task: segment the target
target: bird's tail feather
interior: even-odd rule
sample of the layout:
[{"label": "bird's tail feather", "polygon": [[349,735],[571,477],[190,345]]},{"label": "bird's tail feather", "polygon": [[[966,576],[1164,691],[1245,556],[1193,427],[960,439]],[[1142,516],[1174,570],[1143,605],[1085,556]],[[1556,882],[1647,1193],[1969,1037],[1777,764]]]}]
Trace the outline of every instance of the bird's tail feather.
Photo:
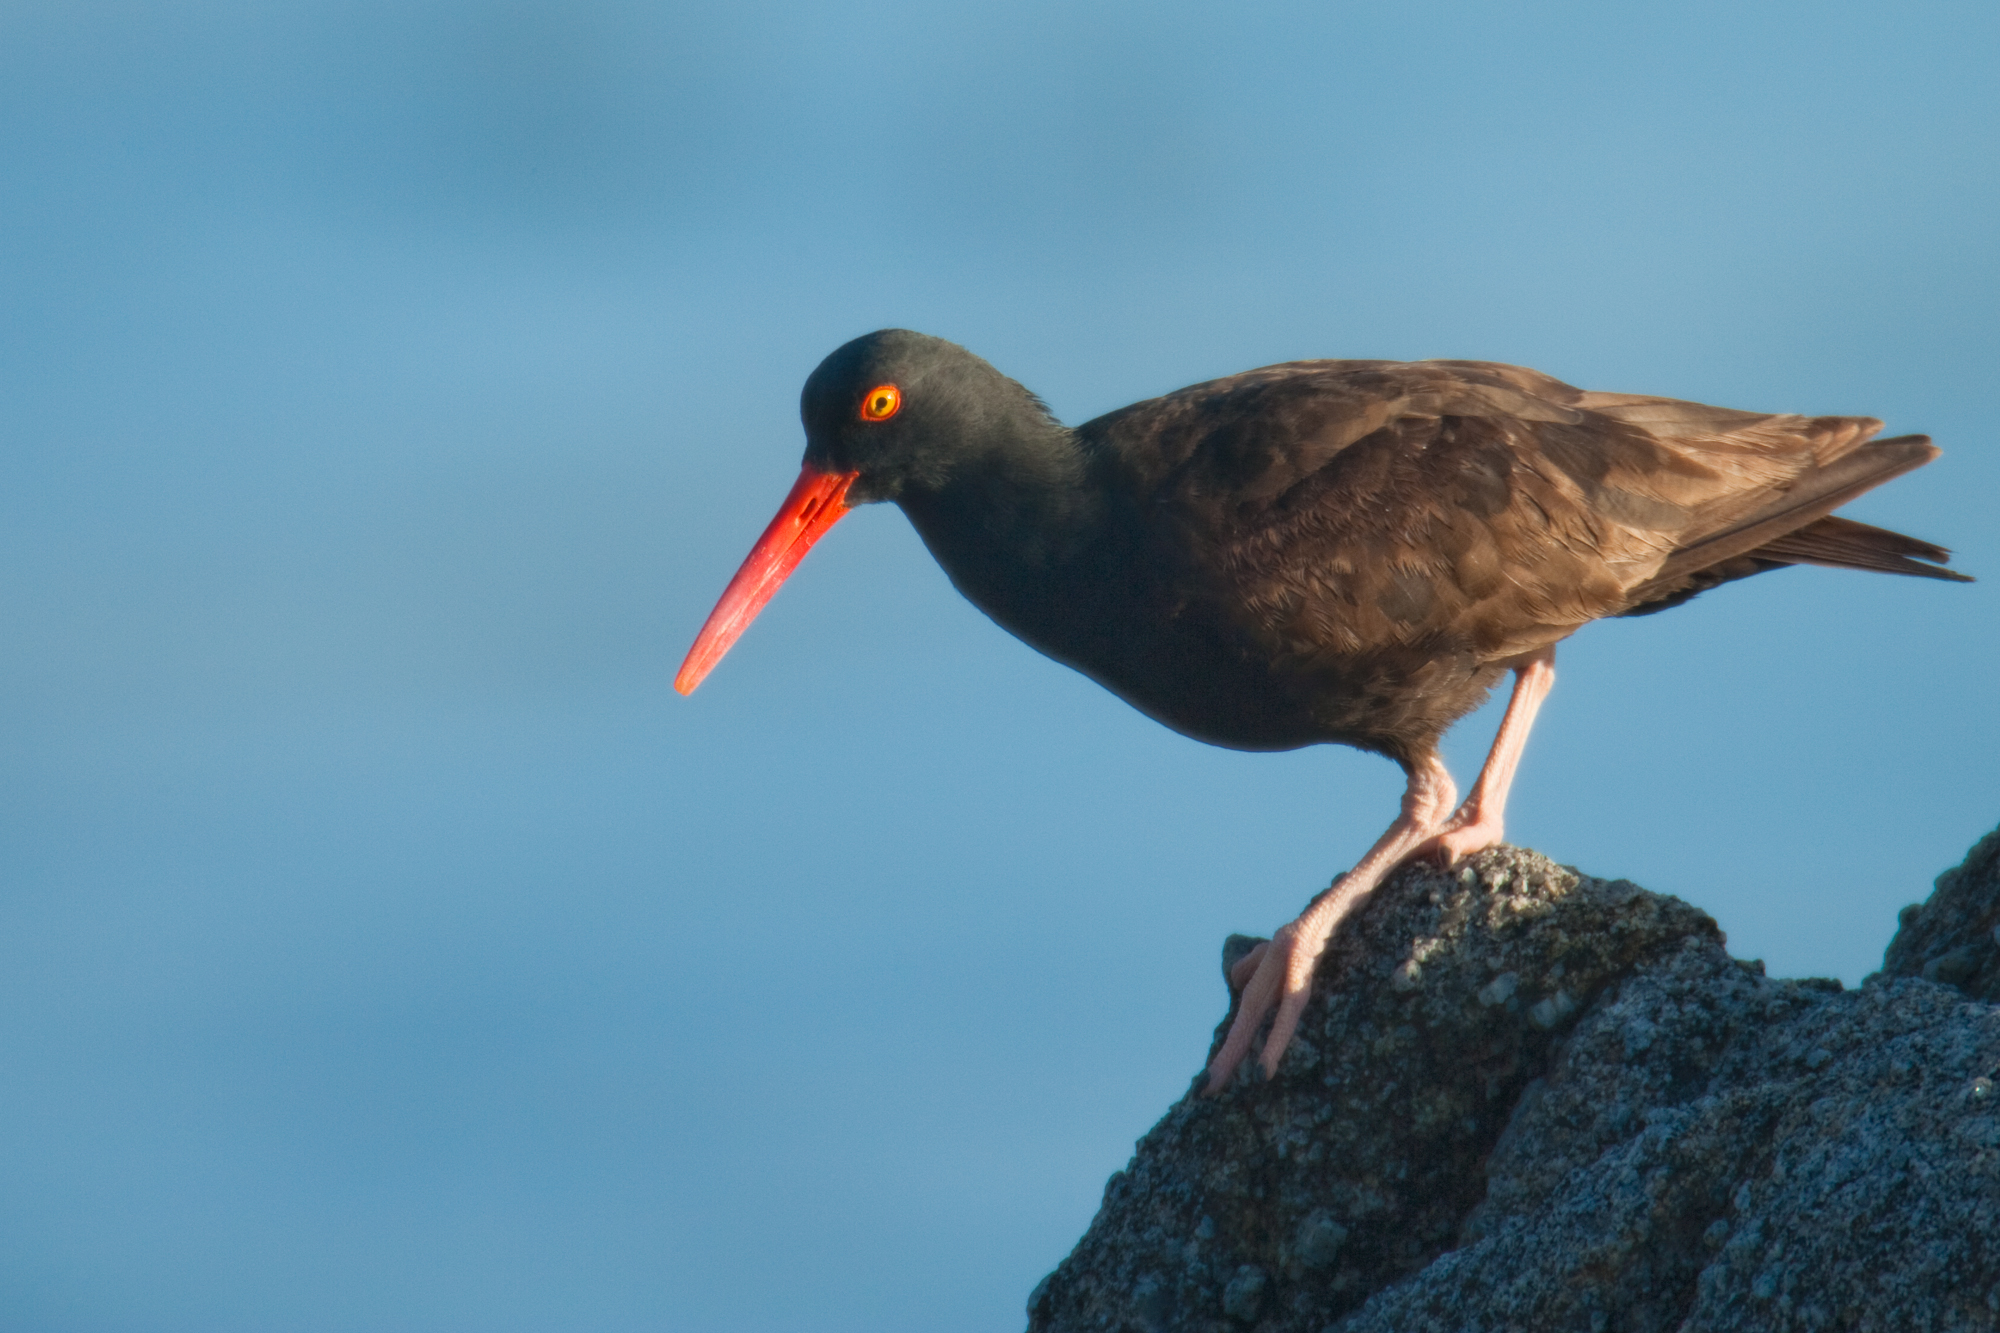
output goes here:
[{"label": "bird's tail feather", "polygon": [[[1770,545],[1822,523],[1830,511],[1883,483],[1933,460],[1940,452],[1925,435],[1849,443],[1852,431],[1839,439],[1846,450],[1803,477],[1769,505],[1669,556],[1651,580],[1634,590],[1633,601],[1639,605],[1680,584],[1692,573],[1747,555],[1763,555]],[[1870,556],[1878,561],[1881,554],[1900,555],[1911,567],[1896,566],[1893,572],[1916,573],[1962,581],[1965,577],[1918,565],[1910,556],[1921,553],[1900,548]],[[1849,531],[1867,526],[1847,523],[1822,549],[1864,544]],[[1944,556],[1944,549],[1889,533],[1898,543],[1911,543]],[[1871,427],[1876,423],[1866,419],[1836,419],[1835,425]],[[1776,553],[1771,557],[1786,563],[1822,563]],[[1867,563],[1860,568],[1883,568],[1879,563]],[[1829,563],[1853,564],[1844,558]]]},{"label": "bird's tail feather", "polygon": [[1830,515],[1759,546],[1748,553],[1753,557],[1793,563],[1869,570],[1961,582],[1973,582],[1970,575],[1936,567],[1949,561],[1949,549],[1893,531]]}]

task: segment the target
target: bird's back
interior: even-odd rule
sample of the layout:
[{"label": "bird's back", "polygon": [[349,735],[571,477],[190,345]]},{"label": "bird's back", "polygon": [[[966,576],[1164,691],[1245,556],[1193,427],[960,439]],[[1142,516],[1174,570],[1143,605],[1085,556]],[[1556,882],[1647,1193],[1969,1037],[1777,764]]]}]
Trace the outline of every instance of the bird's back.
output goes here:
[{"label": "bird's back", "polygon": [[1661,609],[1722,581],[1788,563],[1831,563],[1957,578],[1926,564],[1946,554],[1925,542],[1823,516],[1856,495],[1936,456],[1921,436],[1876,442],[1877,420],[1749,413],[1663,398],[1586,392],[1525,368],[1482,362],[1307,361],[1274,366],[1180,390],[1085,423],[1077,432],[1124,505],[1131,577],[1155,581],[1154,601],[1268,669],[1272,688],[1287,693],[1301,729],[1397,755],[1434,740],[1512,661],[1558,641],[1592,619]]}]

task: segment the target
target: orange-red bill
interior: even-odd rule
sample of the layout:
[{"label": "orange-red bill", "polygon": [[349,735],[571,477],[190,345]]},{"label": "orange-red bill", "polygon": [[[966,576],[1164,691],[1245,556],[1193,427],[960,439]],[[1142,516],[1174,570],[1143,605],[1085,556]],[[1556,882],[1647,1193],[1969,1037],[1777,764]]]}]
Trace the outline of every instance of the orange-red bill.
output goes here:
[{"label": "orange-red bill", "polygon": [[818,539],[849,511],[844,497],[858,473],[828,473],[807,462],[779,510],[718,600],[676,676],[675,688],[684,695],[691,693],[754,619]]}]

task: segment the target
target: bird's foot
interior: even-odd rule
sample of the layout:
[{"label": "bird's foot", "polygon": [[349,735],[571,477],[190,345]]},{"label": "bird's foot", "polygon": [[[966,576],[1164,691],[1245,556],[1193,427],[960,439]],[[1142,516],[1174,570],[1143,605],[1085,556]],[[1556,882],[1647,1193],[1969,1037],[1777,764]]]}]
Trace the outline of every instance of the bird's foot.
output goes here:
[{"label": "bird's foot", "polygon": [[1230,989],[1237,994],[1237,1012],[1222,1046],[1208,1068],[1204,1092],[1211,1096],[1226,1086],[1250,1052],[1251,1043],[1267,1018],[1276,1013],[1259,1060],[1267,1077],[1274,1072],[1310,996],[1310,965],[1295,989],[1289,983],[1298,938],[1296,922],[1281,929],[1273,940],[1259,944],[1229,970]]},{"label": "bird's foot", "polygon": [[1266,1077],[1273,1076],[1311,997],[1312,972],[1349,901],[1330,891],[1268,941],[1261,942],[1233,964],[1227,976],[1231,991],[1237,996],[1237,1012],[1222,1046],[1208,1067],[1204,1095],[1220,1093],[1249,1054],[1252,1041],[1268,1016],[1272,1021],[1257,1060]]},{"label": "bird's foot", "polygon": [[1486,815],[1461,807],[1439,832],[1424,841],[1409,855],[1411,861],[1426,860],[1448,869],[1464,858],[1504,841],[1504,822],[1498,814]]},{"label": "bird's foot", "polygon": [[1356,866],[1319,894],[1297,919],[1280,930],[1270,942],[1258,944],[1231,966],[1228,978],[1233,992],[1238,990],[1235,1019],[1207,1070],[1204,1095],[1221,1092],[1249,1053],[1252,1042],[1268,1016],[1272,1021],[1258,1060],[1267,1077],[1273,1075],[1307,1008],[1313,972],[1336,927],[1397,865],[1407,860],[1413,849],[1426,843],[1456,798],[1450,778],[1433,751],[1412,762],[1401,814]]}]

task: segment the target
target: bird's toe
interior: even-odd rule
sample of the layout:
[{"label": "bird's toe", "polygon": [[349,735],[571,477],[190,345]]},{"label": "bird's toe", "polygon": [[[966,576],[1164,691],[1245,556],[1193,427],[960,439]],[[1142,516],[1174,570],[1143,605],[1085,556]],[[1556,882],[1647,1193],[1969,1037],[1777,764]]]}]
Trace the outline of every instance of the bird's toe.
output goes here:
[{"label": "bird's toe", "polygon": [[1465,858],[1501,842],[1504,837],[1504,827],[1498,819],[1475,819],[1462,824],[1453,823],[1418,846],[1410,859],[1414,861],[1427,861],[1448,869]]}]

